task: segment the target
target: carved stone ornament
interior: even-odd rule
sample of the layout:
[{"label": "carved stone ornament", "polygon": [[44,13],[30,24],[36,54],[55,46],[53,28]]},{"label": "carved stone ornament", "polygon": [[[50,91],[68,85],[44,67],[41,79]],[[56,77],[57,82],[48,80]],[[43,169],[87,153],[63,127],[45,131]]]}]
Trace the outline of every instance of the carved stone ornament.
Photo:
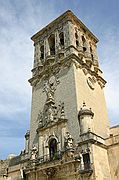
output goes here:
[{"label": "carved stone ornament", "polygon": [[56,168],[52,167],[54,168],[48,168],[44,170],[43,169],[43,174],[47,176],[48,178],[52,178],[56,173]]},{"label": "carved stone ornament", "polygon": [[65,144],[64,145],[66,150],[74,148],[73,147],[73,139],[70,133],[68,132],[66,132],[66,134],[64,138],[65,140]]},{"label": "carved stone ornament", "polygon": [[82,116],[86,115],[90,115],[93,119],[94,114],[91,109],[92,108],[87,108],[86,104],[84,103],[86,102],[83,102],[83,106],[80,110],[78,116],[79,121],[80,120],[80,116],[84,115]]},{"label": "carved stone ornament", "polygon": [[53,123],[55,123],[61,120],[61,119],[65,119],[64,103],[61,103],[61,101],[57,107],[55,104],[55,102],[51,103],[53,102],[49,102],[49,105],[46,101],[46,105],[45,103],[43,111],[39,111],[37,119],[39,128],[46,127],[52,124]]},{"label": "carved stone ornament", "polygon": [[105,85],[102,81],[98,80],[98,84],[100,85],[101,89],[105,87]]},{"label": "carved stone ornament", "polygon": [[92,90],[94,90],[95,86],[95,84],[94,80],[90,77],[87,78],[87,83]]},{"label": "carved stone ornament", "polygon": [[84,148],[86,149],[82,149],[81,154],[83,154],[90,153],[90,151],[91,153],[90,148]]},{"label": "carved stone ornament", "polygon": [[83,71],[86,76],[88,74],[88,70],[86,68],[82,68]]},{"label": "carved stone ornament", "polygon": [[32,146],[34,147],[31,149],[31,160],[36,160],[37,156],[38,150],[36,146]]},{"label": "carved stone ornament", "polygon": [[57,85],[60,83],[57,76],[51,76],[51,77],[44,80],[44,87],[43,92],[45,92],[47,97],[46,100],[45,104],[43,108],[43,111],[40,110],[38,114],[37,120],[39,123],[39,128],[46,127],[50,125],[55,122],[59,121],[60,119],[64,119],[65,117],[64,107],[64,103],[60,102],[58,106],[55,103],[54,94],[56,90]]},{"label": "carved stone ornament", "polygon": [[82,67],[80,63],[79,63],[75,60],[73,60],[74,66],[75,64],[76,69],[81,69]]},{"label": "carved stone ornament", "polygon": [[59,81],[57,76],[51,76],[50,78],[45,80],[44,83],[44,87],[43,92],[45,92],[47,97],[47,101],[54,100],[54,93],[58,84],[61,82]]},{"label": "carved stone ornament", "polygon": [[97,81],[96,77],[94,76],[92,76],[92,79],[95,84]]}]

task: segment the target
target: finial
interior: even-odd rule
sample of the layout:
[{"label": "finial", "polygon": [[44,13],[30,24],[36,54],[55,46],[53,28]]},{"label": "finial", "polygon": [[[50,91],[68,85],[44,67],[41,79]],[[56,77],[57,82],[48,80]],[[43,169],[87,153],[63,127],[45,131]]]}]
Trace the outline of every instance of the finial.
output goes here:
[{"label": "finial", "polygon": [[84,100],[83,103],[83,107],[86,107],[86,104]]}]

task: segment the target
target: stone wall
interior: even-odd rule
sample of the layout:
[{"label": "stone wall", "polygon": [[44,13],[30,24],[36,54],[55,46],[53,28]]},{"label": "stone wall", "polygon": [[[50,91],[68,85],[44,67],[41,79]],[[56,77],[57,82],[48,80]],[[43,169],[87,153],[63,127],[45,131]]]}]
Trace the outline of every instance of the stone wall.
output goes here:
[{"label": "stone wall", "polygon": [[94,174],[94,178],[97,180],[113,180],[111,179],[110,170],[108,158],[107,149],[104,148],[96,145],[93,145],[92,148],[93,148],[92,150],[93,156]]},{"label": "stone wall", "polygon": [[[83,68],[84,67],[80,68],[80,67],[75,69],[75,81],[77,100],[77,110],[81,110],[80,109],[82,106],[83,102],[85,102],[87,106],[87,107],[91,108],[94,114],[94,118],[93,116],[92,122],[94,129],[94,133],[95,133],[105,138],[108,137],[109,131],[109,122],[108,118],[106,105],[103,88],[101,88],[95,76],[92,76],[85,68],[85,72]],[[93,80],[94,85],[91,81],[90,84],[91,82],[90,87],[88,80],[90,76]],[[101,128],[100,126],[101,124]]]},{"label": "stone wall", "polygon": [[114,126],[110,128],[110,134],[114,136],[119,134],[119,125],[115,126]]},{"label": "stone wall", "polygon": [[111,176],[111,180],[118,180],[119,178],[119,157],[118,159],[119,155],[119,142],[118,144],[110,146],[108,149],[108,155],[110,168]]},{"label": "stone wall", "polygon": [[108,147],[108,156],[110,168],[111,178],[113,180],[118,180],[119,178],[119,157],[118,159],[119,155],[119,126],[117,125],[118,126],[111,127],[110,130],[110,136],[107,140],[106,138],[106,143]]}]

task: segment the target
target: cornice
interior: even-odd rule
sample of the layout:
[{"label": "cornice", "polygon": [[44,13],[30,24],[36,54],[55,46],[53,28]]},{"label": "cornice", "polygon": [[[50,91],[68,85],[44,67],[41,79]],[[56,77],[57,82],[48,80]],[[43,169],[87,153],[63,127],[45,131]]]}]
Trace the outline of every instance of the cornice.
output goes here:
[{"label": "cornice", "polygon": [[87,32],[87,34],[93,38],[96,44],[98,41],[99,41],[97,37],[83,24],[83,22],[76,17],[71,10],[69,10],[67,11],[60,16],[50,23],[45,27],[32,36],[31,38],[34,42],[38,41],[36,40],[45,33],[47,33],[49,30],[55,26],[58,26],[60,22],[61,23],[63,21],[70,21],[74,24],[77,24],[78,25]]},{"label": "cornice", "polygon": [[65,19],[66,19],[67,15],[69,14],[70,10],[67,11],[57,18],[50,23],[42,29],[32,36],[31,39],[35,42],[38,37],[41,36],[55,26],[56,26],[60,23]]},{"label": "cornice", "polygon": [[107,149],[108,147],[105,143],[105,139],[98,135],[92,132],[87,132],[87,133],[80,135],[80,139],[81,139],[79,143],[78,141],[78,145],[81,146],[87,143],[89,143],[94,144],[103,148]]},{"label": "cornice", "polygon": [[43,131],[47,129],[51,129],[49,128],[56,126],[60,124],[65,123],[69,120],[66,119],[60,119],[56,122],[52,122],[54,123],[47,125],[49,126],[38,127],[36,131],[38,132],[36,133]]},{"label": "cornice", "polygon": [[[31,86],[35,86],[44,76],[46,77],[59,73],[61,69],[62,70],[68,68],[69,68],[74,64],[77,70],[78,68],[81,69],[84,73],[85,75],[89,74],[90,75],[93,77],[94,76],[96,80],[101,87],[102,89],[105,86],[106,82],[98,73],[97,71],[93,70],[83,61],[82,62],[82,58],[77,56],[74,54],[70,54],[70,55],[64,58],[59,61],[56,62],[56,61],[46,64],[42,65],[38,65],[38,66],[32,69],[33,75],[33,77],[32,78],[28,80],[31,85]],[[98,67],[95,68],[99,69]]]},{"label": "cornice", "polygon": [[78,116],[81,117],[79,116],[85,115],[89,115],[93,117],[94,115],[94,114],[91,109],[81,109],[79,112]]}]

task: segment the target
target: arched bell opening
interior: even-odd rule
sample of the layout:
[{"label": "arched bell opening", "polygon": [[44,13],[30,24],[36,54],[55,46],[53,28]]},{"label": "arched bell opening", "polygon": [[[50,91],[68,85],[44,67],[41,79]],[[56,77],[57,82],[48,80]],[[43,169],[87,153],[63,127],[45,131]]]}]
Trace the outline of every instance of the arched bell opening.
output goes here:
[{"label": "arched bell opening", "polygon": [[76,30],[75,34],[76,42],[76,47],[79,47],[79,42],[78,38],[79,38]]},{"label": "arched bell opening", "polygon": [[91,46],[90,45],[90,50],[92,62],[94,60],[93,51]]},{"label": "arched bell opening", "polygon": [[64,46],[64,33],[62,31],[59,35],[60,40],[60,44],[63,49]]},{"label": "arched bell opening", "polygon": [[75,38],[78,39],[78,35],[76,31],[75,34]]},{"label": "arched bell opening", "polygon": [[49,36],[51,37],[48,38],[50,53],[50,55],[55,55],[55,35],[53,34]]},{"label": "arched bell opening", "polygon": [[41,54],[41,60],[45,59],[44,58],[44,46],[43,44],[40,48]]},{"label": "arched bell opening", "polygon": [[86,40],[84,36],[82,36],[82,39],[83,49],[84,53],[87,49],[86,46]]}]

